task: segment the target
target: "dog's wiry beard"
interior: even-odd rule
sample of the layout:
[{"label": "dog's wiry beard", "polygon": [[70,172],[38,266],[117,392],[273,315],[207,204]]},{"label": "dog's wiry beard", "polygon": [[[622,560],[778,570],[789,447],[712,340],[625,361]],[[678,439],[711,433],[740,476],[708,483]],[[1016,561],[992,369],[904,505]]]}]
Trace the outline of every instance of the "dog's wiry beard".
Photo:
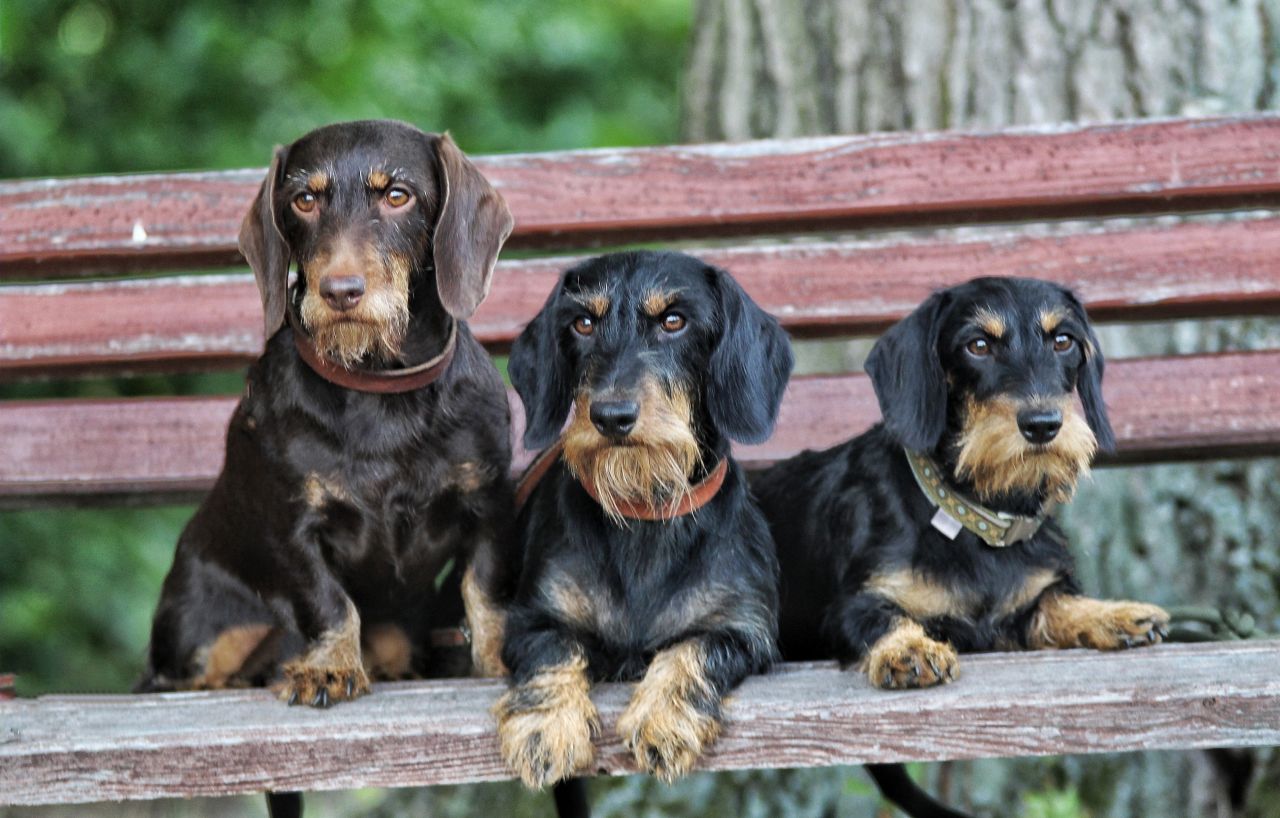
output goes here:
[{"label": "dog's wiry beard", "polygon": [[676,507],[691,491],[690,476],[701,463],[701,454],[692,426],[692,402],[684,389],[665,390],[651,379],[643,384],[639,400],[640,412],[634,429],[625,439],[616,442],[599,433],[590,420],[590,400],[584,392],[576,399],[574,416],[564,436],[563,457],[572,474],[591,488],[606,514],[619,523],[623,520],[622,505],[643,503],[659,509]]},{"label": "dog's wiry beard", "polygon": [[956,472],[958,477],[971,482],[980,499],[985,500],[1015,492],[1034,494],[1042,493],[1045,498],[1065,502],[1072,496],[1078,480],[1087,474],[1097,448],[1096,438],[1070,397],[1065,396],[1054,401],[1062,411],[1063,424],[1055,438],[1048,444],[1036,446],[1025,440],[1018,427],[1017,418],[1019,404],[1003,396],[980,402],[966,397],[961,433],[955,444],[958,450]]},{"label": "dog's wiry beard", "polygon": [[391,360],[399,354],[410,319],[409,294],[410,263],[405,259],[393,256],[385,260],[379,259],[365,265],[367,288],[357,307],[341,314],[328,307],[318,292],[318,275],[315,282],[308,274],[308,288],[300,306],[300,316],[318,351],[327,358],[349,369],[368,359]]}]

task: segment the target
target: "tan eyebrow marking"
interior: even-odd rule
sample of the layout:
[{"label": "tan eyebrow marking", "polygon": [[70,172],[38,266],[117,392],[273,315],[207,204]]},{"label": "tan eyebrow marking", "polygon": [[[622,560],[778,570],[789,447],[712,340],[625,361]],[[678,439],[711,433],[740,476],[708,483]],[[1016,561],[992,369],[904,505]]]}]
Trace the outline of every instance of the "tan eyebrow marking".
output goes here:
[{"label": "tan eyebrow marking", "polygon": [[1043,330],[1047,334],[1052,334],[1067,317],[1065,310],[1059,307],[1043,308],[1040,312],[1040,324]]},{"label": "tan eyebrow marking", "polygon": [[1006,331],[1006,327],[1002,318],[989,308],[982,307],[975,312],[973,320],[987,333],[991,336],[998,339],[1004,337]]},{"label": "tan eyebrow marking", "polygon": [[610,298],[603,292],[584,292],[571,295],[572,299],[582,305],[591,315],[597,319],[601,317],[607,312],[610,305]]},{"label": "tan eyebrow marking", "polygon": [[374,190],[382,190],[388,187],[391,182],[391,177],[384,171],[374,169],[369,172],[367,179],[369,187]]},{"label": "tan eyebrow marking", "polygon": [[306,184],[308,190],[313,193],[320,193],[326,191],[330,185],[330,177],[325,171],[316,171],[308,176]]},{"label": "tan eyebrow marking", "polygon": [[678,296],[678,291],[666,291],[654,290],[647,293],[642,303],[642,307],[645,313],[652,317],[658,317],[668,309]]}]

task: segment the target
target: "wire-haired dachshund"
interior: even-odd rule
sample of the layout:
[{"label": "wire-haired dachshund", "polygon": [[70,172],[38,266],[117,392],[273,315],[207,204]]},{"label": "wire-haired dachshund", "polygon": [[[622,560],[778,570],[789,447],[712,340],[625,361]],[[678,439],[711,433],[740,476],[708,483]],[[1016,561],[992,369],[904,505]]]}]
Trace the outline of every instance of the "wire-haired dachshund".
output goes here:
[{"label": "wire-haired dachshund", "polygon": [[487,293],[497,254],[513,224],[505,202],[446,135],[427,134],[397,121],[366,121],[327,126],[279,149],[241,230],[240,245],[256,276],[265,312],[266,349],[249,371],[246,389],[229,425],[224,469],[182,534],[154,618],[148,664],[139,689],[209,688],[273,683],[288,702],[323,706],[367,692],[370,680],[442,672],[450,630],[462,619],[464,595],[475,663],[482,672],[500,673],[501,613],[496,603],[510,546],[509,409],[500,375],[464,323]]},{"label": "wire-haired dachshund", "polygon": [[826,451],[803,453],[764,472],[753,485],[777,543],[782,572],[781,645],[785,659],[835,657],[863,668],[874,685],[884,688],[924,687],[949,682],[958,676],[957,652],[1078,647],[1113,649],[1157,643],[1163,637],[1169,616],[1157,606],[1128,601],[1103,601],[1081,596],[1065,538],[1051,517],[1057,505],[1069,499],[1099,447],[1110,452],[1115,443],[1102,398],[1103,356],[1083,306],[1071,292],[1052,283],[1026,279],[982,278],[936,293],[877,341],[866,364],[884,420],[863,435]]},{"label": "wire-haired dachshund", "polygon": [[639,680],[616,729],[641,769],[669,781],[687,772],[720,731],[722,697],[749,674],[764,671],[776,657],[776,559],[767,526],[749,493],[742,469],[729,456],[730,441],[758,442],[770,435],[793,360],[787,334],[747,296],[729,274],[682,253],[632,252],[597,257],[566,271],[542,309],[513,344],[509,372],[527,413],[525,443],[531,450],[555,444],[536,461],[516,494],[524,501],[516,524],[525,562],[508,616],[503,658],[512,673],[511,688],[494,707],[503,758],[528,786],[538,788],[586,770],[593,760],[592,736],[600,727],[588,690],[596,680]]}]

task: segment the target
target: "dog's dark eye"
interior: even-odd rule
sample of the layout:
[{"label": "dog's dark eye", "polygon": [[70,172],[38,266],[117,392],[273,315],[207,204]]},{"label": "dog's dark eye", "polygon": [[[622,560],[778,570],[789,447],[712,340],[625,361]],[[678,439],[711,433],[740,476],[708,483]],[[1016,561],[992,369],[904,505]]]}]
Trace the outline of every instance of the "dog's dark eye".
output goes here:
[{"label": "dog's dark eye", "polygon": [[295,209],[301,213],[308,214],[314,211],[317,205],[318,200],[315,194],[308,192],[303,192],[294,197],[292,204]]},{"label": "dog's dark eye", "polygon": [[1070,335],[1064,334],[1057,334],[1053,340],[1053,350],[1060,353],[1070,351],[1074,345],[1074,340]]},{"label": "dog's dark eye", "polygon": [[583,315],[575,319],[572,326],[575,332],[581,336],[589,336],[593,334],[595,326],[595,321],[591,317]]},{"label": "dog's dark eye", "polygon": [[683,315],[675,312],[669,312],[662,316],[661,325],[664,331],[668,333],[676,333],[685,328],[687,321]]},{"label": "dog's dark eye", "polygon": [[971,341],[965,346],[969,353],[978,357],[984,357],[990,355],[992,351],[990,343],[986,339],[978,338]]},{"label": "dog's dark eye", "polygon": [[392,208],[401,208],[408,204],[412,199],[412,195],[405,189],[398,187],[392,187],[385,192],[384,197],[385,202]]}]

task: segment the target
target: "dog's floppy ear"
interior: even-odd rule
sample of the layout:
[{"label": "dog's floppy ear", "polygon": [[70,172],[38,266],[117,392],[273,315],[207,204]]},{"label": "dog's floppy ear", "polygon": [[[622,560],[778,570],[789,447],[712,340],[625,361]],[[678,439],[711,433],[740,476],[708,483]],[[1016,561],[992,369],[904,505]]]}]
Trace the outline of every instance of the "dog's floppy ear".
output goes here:
[{"label": "dog's floppy ear", "polygon": [[1083,305],[1076,295],[1068,290],[1063,290],[1086,336],[1080,342],[1082,346],[1083,362],[1077,372],[1077,387],[1085,413],[1085,417],[1097,440],[1099,448],[1105,452],[1113,452],[1115,448],[1115,437],[1109,420],[1102,393],[1102,384],[1105,362],[1099,342]]},{"label": "dog's floppy ear", "polygon": [[875,343],[865,364],[877,397],[885,427],[899,443],[914,451],[929,452],[936,447],[946,429],[947,384],[938,350],[946,295],[939,292],[931,295],[913,312],[889,328]]},{"label": "dog's floppy ear", "polygon": [[488,181],[463,154],[446,132],[436,138],[435,146],[440,178],[440,211],[433,236],[433,252],[438,292],[443,306],[455,319],[469,318],[489,292],[492,275],[499,251],[512,229],[514,221],[504,199]]},{"label": "dog's floppy ear", "polygon": [[524,407],[526,423],[523,439],[525,448],[534,451],[545,448],[556,440],[568,416],[573,396],[573,385],[569,381],[569,371],[559,344],[561,328],[555,325],[557,303],[561,288],[559,284],[539,312],[514,341],[509,358],[508,373]]},{"label": "dog's floppy ear", "polygon": [[274,195],[288,156],[288,147],[277,147],[267,174],[251,207],[243,220],[238,238],[239,249],[253,270],[263,306],[265,339],[269,341],[284,323],[287,300],[288,272],[290,261],[290,250],[277,225],[274,210]]},{"label": "dog's floppy ear", "polygon": [[781,402],[794,362],[789,337],[774,317],[760,308],[727,272],[708,266],[713,284],[718,294],[721,330],[710,358],[706,384],[707,408],[719,431],[733,440],[746,444],[761,443],[771,435]]}]

